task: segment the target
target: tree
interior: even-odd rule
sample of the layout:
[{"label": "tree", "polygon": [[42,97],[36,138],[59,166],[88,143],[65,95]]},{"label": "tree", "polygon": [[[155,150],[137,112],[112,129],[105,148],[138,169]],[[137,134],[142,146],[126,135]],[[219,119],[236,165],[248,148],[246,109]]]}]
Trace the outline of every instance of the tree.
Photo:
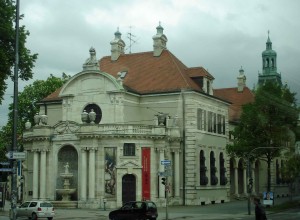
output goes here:
[{"label": "tree", "polygon": [[[34,81],[31,85],[25,86],[23,92],[19,92],[18,99],[18,117],[17,134],[22,135],[24,128],[25,122],[30,121],[33,125],[33,120],[34,116],[39,110],[38,106],[36,106],[36,102],[41,100],[49,95],[59,88],[63,86],[63,85],[70,77],[63,73],[61,78],[56,77],[51,74],[46,80],[38,80]],[[10,104],[9,108],[8,121],[6,125],[1,128],[0,135],[0,156],[3,157],[5,152],[6,148],[12,144],[13,120],[13,104]],[[20,143],[21,140],[17,141]]]},{"label": "tree", "polygon": [[281,172],[282,176],[289,184],[289,194],[292,196],[289,198],[292,198],[294,188],[294,184],[296,181],[296,180],[300,178],[300,155],[298,154],[293,154],[287,161],[283,167],[281,168]]},{"label": "tree", "polygon": [[[13,0],[0,0],[0,61],[0,104],[2,103],[3,97],[7,87],[6,81],[10,76],[13,80],[13,67],[15,63],[15,42],[16,36],[15,32],[14,23],[16,16],[16,8]],[[37,54],[31,54],[31,51],[25,47],[26,39],[29,35],[29,31],[25,30],[25,26],[21,26],[19,29],[19,78],[26,81],[32,78],[33,74],[32,69],[37,58]],[[20,16],[21,19],[24,16]]]},{"label": "tree", "polygon": [[229,155],[245,158],[249,157],[251,161],[258,158],[266,161],[268,166],[267,184],[267,190],[270,191],[271,179],[270,167],[272,160],[276,157],[280,156],[281,150],[292,145],[295,139],[293,134],[296,132],[299,109],[297,109],[296,104],[295,93],[291,93],[287,86],[282,87],[277,84],[268,81],[266,84],[258,88],[255,93],[255,101],[242,107],[242,113],[239,123],[235,128],[232,134],[235,138],[232,145],[231,144],[226,147]]}]

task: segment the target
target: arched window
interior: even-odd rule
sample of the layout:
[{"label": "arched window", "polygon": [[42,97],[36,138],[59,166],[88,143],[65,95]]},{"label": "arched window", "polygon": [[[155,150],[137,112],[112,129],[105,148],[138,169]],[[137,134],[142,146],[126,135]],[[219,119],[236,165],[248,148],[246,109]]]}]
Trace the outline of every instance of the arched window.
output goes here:
[{"label": "arched window", "polygon": [[206,175],[207,167],[206,169],[205,163],[205,159],[204,152],[202,149],[200,152],[199,165],[200,163],[200,185],[207,185],[208,183],[208,179]]},{"label": "arched window", "polygon": [[218,181],[218,179],[216,175],[217,169],[215,165],[215,158],[213,150],[210,154],[210,170],[211,178],[210,176],[211,184],[212,185],[217,185]]},{"label": "arched window", "polygon": [[271,62],[271,66],[273,69],[275,65],[274,60],[272,57]]},{"label": "arched window", "polygon": [[280,175],[280,171],[279,162],[277,158],[276,163],[276,183],[279,184],[281,183]]},{"label": "arched window", "polygon": [[227,183],[227,179],[225,174],[226,174],[225,162],[224,158],[223,153],[220,153],[219,159],[220,175],[220,185],[226,185]]}]

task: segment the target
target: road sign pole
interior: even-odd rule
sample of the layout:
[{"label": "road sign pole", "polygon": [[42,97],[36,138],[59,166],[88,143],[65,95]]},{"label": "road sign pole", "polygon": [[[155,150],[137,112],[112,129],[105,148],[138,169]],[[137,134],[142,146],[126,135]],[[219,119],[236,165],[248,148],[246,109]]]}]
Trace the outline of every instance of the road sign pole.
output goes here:
[{"label": "road sign pole", "polygon": [[166,220],[168,220],[168,196],[169,198],[168,193],[169,189],[167,188],[169,187],[168,182],[168,177],[166,177],[165,191],[166,195]]}]

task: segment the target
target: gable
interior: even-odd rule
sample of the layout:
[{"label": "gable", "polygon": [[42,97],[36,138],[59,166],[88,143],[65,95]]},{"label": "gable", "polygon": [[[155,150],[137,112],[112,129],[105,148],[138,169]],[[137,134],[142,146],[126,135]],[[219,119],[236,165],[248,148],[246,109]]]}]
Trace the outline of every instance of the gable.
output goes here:
[{"label": "gable", "polygon": [[72,77],[62,88],[59,93],[59,97],[70,96],[74,96],[83,94],[94,93],[104,93],[108,91],[124,90],[122,86],[115,78],[110,75],[103,72],[97,71],[94,72],[81,72]]}]

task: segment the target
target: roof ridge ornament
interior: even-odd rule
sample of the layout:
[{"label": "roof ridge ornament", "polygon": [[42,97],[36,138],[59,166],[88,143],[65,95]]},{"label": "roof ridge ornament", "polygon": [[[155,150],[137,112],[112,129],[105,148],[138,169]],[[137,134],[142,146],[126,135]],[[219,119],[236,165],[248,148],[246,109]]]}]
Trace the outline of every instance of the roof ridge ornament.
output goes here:
[{"label": "roof ridge ornament", "polygon": [[89,51],[90,52],[90,56],[85,62],[83,65],[83,69],[84,71],[93,70],[99,70],[99,64],[96,57],[96,51],[92,46]]}]

